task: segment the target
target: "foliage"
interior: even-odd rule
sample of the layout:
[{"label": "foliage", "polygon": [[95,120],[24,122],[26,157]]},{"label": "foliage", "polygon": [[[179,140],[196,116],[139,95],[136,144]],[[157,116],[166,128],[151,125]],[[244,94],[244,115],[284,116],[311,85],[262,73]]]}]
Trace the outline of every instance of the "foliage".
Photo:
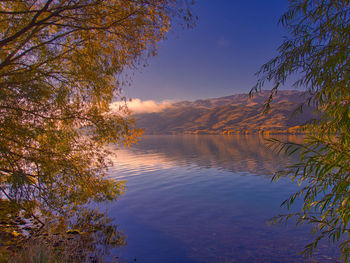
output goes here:
[{"label": "foliage", "polygon": [[169,31],[171,18],[180,18],[185,25],[191,25],[192,16],[186,1],[166,0],[41,0],[18,0],[14,1],[0,1],[0,183],[0,196],[7,209],[2,212],[2,220],[8,220],[16,214],[22,217],[31,217],[43,224],[42,218],[69,210],[75,212],[80,206],[92,201],[114,200],[123,192],[122,183],[105,176],[106,169],[109,164],[104,146],[109,143],[132,143],[140,131],[135,129],[126,109],[111,111],[109,107],[110,102],[119,96],[121,84],[117,78],[125,68],[132,68],[146,61],[148,57],[155,54],[158,42],[165,38],[165,34]]},{"label": "foliage", "polygon": [[297,77],[294,86],[303,88],[308,91],[309,97],[305,103],[315,105],[317,109],[317,119],[306,128],[308,132],[304,144],[300,145],[282,142],[274,140],[280,148],[290,154],[298,152],[301,158],[301,162],[275,175],[275,181],[283,174],[288,174],[302,186],[300,190],[283,203],[287,208],[291,206],[296,198],[303,198],[303,207],[299,212],[274,219],[278,221],[295,215],[297,223],[307,222],[313,224],[314,241],[305,248],[305,255],[311,255],[320,240],[326,238],[332,243],[338,243],[344,261],[348,261],[350,254],[350,153],[350,88],[349,84],[350,68],[350,0],[290,0],[289,9],[281,18],[280,23],[289,31],[290,35],[279,48],[279,55],[261,67],[259,72],[260,78],[257,84],[251,92],[258,91],[269,81],[274,84],[270,98],[266,105],[268,110],[273,95],[277,92],[279,85],[283,85],[292,76]]}]

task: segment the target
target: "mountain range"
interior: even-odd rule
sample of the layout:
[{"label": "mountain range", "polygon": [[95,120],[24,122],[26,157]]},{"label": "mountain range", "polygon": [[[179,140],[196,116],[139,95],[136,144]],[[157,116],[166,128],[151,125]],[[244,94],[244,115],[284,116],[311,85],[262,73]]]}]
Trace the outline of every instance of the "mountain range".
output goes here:
[{"label": "mountain range", "polygon": [[193,101],[184,101],[173,103],[167,107],[158,112],[135,114],[136,124],[138,127],[143,128],[146,134],[209,134],[262,133],[266,134],[271,133],[301,133],[300,127],[314,118],[313,108],[305,105],[302,112],[297,112],[296,109],[305,102],[307,94],[296,90],[281,90],[274,96],[269,113],[264,113],[264,104],[269,96],[271,91],[262,91],[255,94],[251,97],[247,94],[237,94],[218,98],[204,99]]}]

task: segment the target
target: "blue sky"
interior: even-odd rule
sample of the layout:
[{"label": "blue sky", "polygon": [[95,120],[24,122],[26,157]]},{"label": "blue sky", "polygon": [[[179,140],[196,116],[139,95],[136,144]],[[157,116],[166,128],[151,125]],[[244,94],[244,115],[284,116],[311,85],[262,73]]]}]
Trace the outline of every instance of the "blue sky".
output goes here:
[{"label": "blue sky", "polygon": [[135,72],[130,86],[124,88],[124,92],[127,97],[158,101],[167,100],[193,100],[203,98],[219,97],[239,93],[247,93],[255,83],[257,78],[254,74],[259,67],[277,54],[276,49],[282,42],[287,33],[278,23],[278,19],[288,6],[288,0],[197,0],[193,10],[199,18],[195,28],[183,31],[174,31],[169,34],[167,39],[160,43],[157,56],[150,59],[148,67],[140,69]]}]

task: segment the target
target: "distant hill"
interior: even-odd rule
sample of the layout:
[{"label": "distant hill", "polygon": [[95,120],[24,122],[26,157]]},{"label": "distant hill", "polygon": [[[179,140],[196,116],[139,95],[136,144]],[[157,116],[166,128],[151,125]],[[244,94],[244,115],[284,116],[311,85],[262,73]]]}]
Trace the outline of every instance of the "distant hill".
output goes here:
[{"label": "distant hill", "polygon": [[192,101],[182,101],[173,104],[159,112],[139,114],[135,115],[137,126],[144,129],[146,134],[175,134],[179,133],[206,134],[258,133],[299,133],[298,128],[313,118],[312,108],[305,106],[302,113],[295,113],[295,109],[299,107],[306,99],[306,93],[292,90],[286,91],[279,91],[276,95],[271,105],[271,111],[267,114],[262,114],[263,106],[270,93],[269,91],[265,91],[255,94],[253,98],[249,98],[249,94],[239,94],[218,98],[207,99]]}]

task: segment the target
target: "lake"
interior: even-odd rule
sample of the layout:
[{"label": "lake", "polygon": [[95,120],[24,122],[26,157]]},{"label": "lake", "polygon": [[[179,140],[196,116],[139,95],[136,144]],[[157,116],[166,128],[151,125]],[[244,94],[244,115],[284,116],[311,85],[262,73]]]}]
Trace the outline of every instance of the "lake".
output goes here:
[{"label": "lake", "polygon": [[[128,245],[113,253],[127,262],[274,262],[309,262],[298,254],[311,239],[308,226],[294,226],[292,221],[287,225],[268,225],[267,222],[271,217],[288,212],[280,206],[281,202],[298,189],[297,185],[291,183],[288,178],[283,178],[277,183],[271,183],[271,175],[285,165],[290,165],[296,160],[279,155],[266,146],[265,140],[257,135],[237,135],[231,136],[209,135],[170,135],[158,136],[143,136],[140,142],[128,149],[115,147],[114,165],[110,170],[110,175],[120,180],[126,180],[127,191],[119,200],[108,206],[108,211],[126,235]],[[313,258],[319,262],[335,262],[336,250],[324,242]],[[286,136],[285,140],[301,141],[302,137]]]}]

